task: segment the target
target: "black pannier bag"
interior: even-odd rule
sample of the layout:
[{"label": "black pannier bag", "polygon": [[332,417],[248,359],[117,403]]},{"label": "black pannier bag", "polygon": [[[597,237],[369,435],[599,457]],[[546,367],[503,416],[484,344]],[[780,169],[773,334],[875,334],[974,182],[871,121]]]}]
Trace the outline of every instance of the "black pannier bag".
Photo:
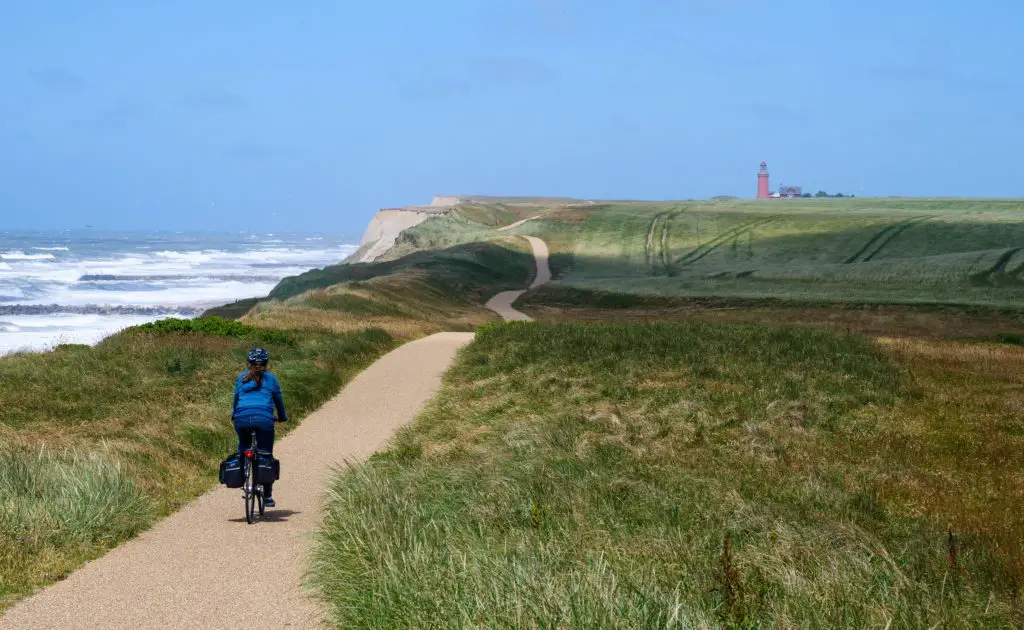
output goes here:
[{"label": "black pannier bag", "polygon": [[236,453],[223,460],[220,465],[219,478],[220,483],[225,485],[229,488],[241,488],[244,484],[244,470],[242,457]]},{"label": "black pannier bag", "polygon": [[262,484],[272,483],[279,479],[280,471],[280,464],[278,460],[267,454],[257,453],[255,460],[256,462],[256,482]]}]

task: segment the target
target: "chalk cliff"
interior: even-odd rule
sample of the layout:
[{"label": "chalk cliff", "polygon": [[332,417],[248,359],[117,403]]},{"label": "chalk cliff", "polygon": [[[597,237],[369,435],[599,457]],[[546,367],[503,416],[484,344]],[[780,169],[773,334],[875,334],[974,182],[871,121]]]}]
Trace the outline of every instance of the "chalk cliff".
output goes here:
[{"label": "chalk cliff", "polygon": [[361,240],[359,249],[347,261],[352,262],[372,262],[384,254],[393,247],[402,231],[420,224],[430,218],[448,213],[452,207],[460,203],[459,197],[449,196],[439,196],[434,198],[429,206],[414,206],[384,209],[378,211],[367,228]]}]

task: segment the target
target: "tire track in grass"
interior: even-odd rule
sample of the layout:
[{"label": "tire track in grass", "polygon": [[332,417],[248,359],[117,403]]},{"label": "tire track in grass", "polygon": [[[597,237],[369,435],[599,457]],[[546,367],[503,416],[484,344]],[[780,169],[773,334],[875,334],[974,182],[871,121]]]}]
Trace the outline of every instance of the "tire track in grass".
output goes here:
[{"label": "tire track in grass", "polygon": [[1013,270],[1009,271],[1007,275],[1011,276],[1015,278],[1019,278],[1022,271],[1024,271],[1024,262],[1019,263]]},{"label": "tire track in grass", "polygon": [[682,207],[678,207],[662,215],[661,230],[659,237],[658,252],[659,262],[665,274],[669,276],[673,276],[677,273],[671,258],[671,237],[673,224],[673,220],[686,210]]},{"label": "tire track in grass", "polygon": [[672,219],[680,212],[676,211],[668,214],[663,224],[660,241],[660,260],[666,274],[672,276],[672,270],[670,262],[670,256],[668,246],[668,240]]},{"label": "tire track in grass", "polygon": [[664,215],[660,214],[656,214],[651,224],[647,238],[646,245],[646,251],[647,263],[649,267],[653,266],[654,251],[653,250],[653,240],[660,218]]},{"label": "tire track in grass", "polygon": [[676,260],[676,263],[689,264],[702,258],[733,238],[766,224],[777,220],[777,216],[772,218],[755,220],[728,230],[724,232],[707,242],[700,245]]},{"label": "tire track in grass", "polygon": [[777,221],[779,217],[771,217],[769,218],[756,220],[728,230],[706,243],[699,246],[676,261],[676,264],[680,264],[686,266],[691,265],[711,253],[730,240],[752,231],[757,228],[768,224]]},{"label": "tire track in grass", "polygon": [[907,230],[913,227],[931,219],[933,217],[925,216],[913,218],[901,224],[884,239],[873,252],[864,258],[862,262],[869,262],[891,243],[894,240]]},{"label": "tire track in grass", "polygon": [[674,261],[678,264],[686,264],[687,260],[701,252],[705,247],[716,247],[720,241],[724,242],[744,228],[750,225],[750,222],[725,231],[707,242],[699,245]]},{"label": "tire track in grass", "polygon": [[1000,279],[1007,279],[1012,282],[1016,277],[1024,268],[1024,263],[1020,264],[1012,271],[1007,275],[1006,268],[1012,258],[1024,248],[1018,247],[1007,250],[1000,256],[992,267],[987,270],[971,276],[973,282],[985,284],[990,284]]},{"label": "tire track in grass", "polygon": [[844,261],[844,264],[851,264],[858,262],[859,258],[867,252],[875,243],[897,227],[900,224],[890,224],[876,233],[854,254]]},{"label": "tire track in grass", "polygon": [[[894,238],[901,232],[912,225],[916,221],[930,218],[923,216],[914,217],[906,221],[894,223],[888,225],[876,233],[854,254],[845,260],[843,264],[851,264],[859,262],[866,262],[872,258]],[[866,253],[882,240],[882,243],[866,259],[860,260]]]}]

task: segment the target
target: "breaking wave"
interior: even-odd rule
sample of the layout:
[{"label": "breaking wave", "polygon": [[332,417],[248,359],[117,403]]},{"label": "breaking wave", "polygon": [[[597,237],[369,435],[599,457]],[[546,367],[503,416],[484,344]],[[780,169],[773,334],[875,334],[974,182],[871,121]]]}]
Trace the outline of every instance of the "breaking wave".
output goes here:
[{"label": "breaking wave", "polygon": [[23,251],[14,250],[0,253],[0,259],[11,261],[45,260],[54,260],[55,256],[49,253],[45,254],[27,254]]},{"label": "breaking wave", "polygon": [[341,262],[358,247],[333,237],[268,235],[258,238],[250,236],[184,235],[125,236],[120,234],[102,238],[91,234],[79,239],[59,235],[23,236],[0,232],[0,354],[17,349],[42,350],[59,343],[94,343],[124,327],[167,317],[195,317],[209,308],[238,300],[266,295],[282,278]]}]

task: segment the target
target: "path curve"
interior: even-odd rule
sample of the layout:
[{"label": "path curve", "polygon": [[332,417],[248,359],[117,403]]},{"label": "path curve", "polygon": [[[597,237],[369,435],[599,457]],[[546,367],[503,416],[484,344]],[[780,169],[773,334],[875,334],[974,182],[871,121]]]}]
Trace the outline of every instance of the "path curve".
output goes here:
[{"label": "path curve", "polygon": [[267,511],[266,521],[246,525],[240,491],[217,487],[136,537],[9,609],[0,619],[0,627],[22,630],[42,629],[237,628],[311,628],[326,620],[325,610],[300,585],[312,539],[311,534],[320,524],[319,502],[332,475],[332,467],[348,460],[361,460],[385,445],[396,428],[412,420],[439,387],[441,376],[454,358],[457,350],[472,341],[473,333],[441,333],[400,346],[358,375],[336,396],[275,445],[275,453],[282,461],[282,474],[274,489],[279,507]]},{"label": "path curve", "polygon": [[517,227],[525,223],[539,218],[543,216],[543,214],[539,214],[534,216],[523,219],[515,222],[511,224],[497,229],[497,231],[507,231]]},{"label": "path curve", "polygon": [[[473,341],[473,333],[440,333],[404,345],[379,359],[275,446],[275,454],[282,462],[282,477],[274,486],[279,507],[268,510],[264,521],[246,525],[240,491],[218,486],[145,532],[72,573],[68,579],[45,588],[9,609],[0,619],[0,627],[23,630],[88,628],[119,629],[164,628],[307,628],[329,625],[326,609],[301,586],[314,531],[320,524],[319,501],[333,474],[333,468],[347,461],[361,460],[385,446],[396,428],[412,420],[440,387],[441,377],[460,348]],[[511,306],[526,290],[501,292],[485,305],[508,321],[532,319]],[[543,240],[525,235],[532,247],[537,271],[529,289],[550,283],[549,252]]]},{"label": "path curve", "polygon": [[[500,293],[489,300],[485,306],[498,314],[506,321],[533,321],[528,315],[514,309],[512,305],[527,289]],[[551,282],[551,274],[549,264],[549,251],[545,241],[532,236],[524,236],[531,244],[536,264],[536,274],[528,289],[532,289]]]}]

